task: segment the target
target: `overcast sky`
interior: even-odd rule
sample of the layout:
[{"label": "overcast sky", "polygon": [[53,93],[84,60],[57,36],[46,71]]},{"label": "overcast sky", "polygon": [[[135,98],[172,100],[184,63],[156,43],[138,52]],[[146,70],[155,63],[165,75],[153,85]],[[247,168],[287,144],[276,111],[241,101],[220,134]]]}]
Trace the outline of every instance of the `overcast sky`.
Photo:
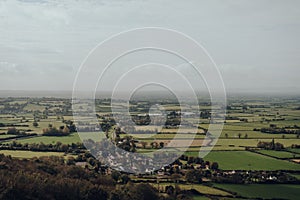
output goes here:
[{"label": "overcast sky", "polygon": [[161,27],[177,30],[190,36],[203,45],[213,58],[220,70],[226,87],[228,91],[259,91],[289,92],[300,93],[300,81],[299,77],[300,67],[300,1],[267,0],[211,0],[207,1],[193,0],[188,1],[170,0],[104,0],[100,1],[92,0],[59,0],[55,1],[41,0],[0,0],[0,90],[71,90],[79,66],[88,53],[99,43],[112,35],[129,29],[145,27]]}]

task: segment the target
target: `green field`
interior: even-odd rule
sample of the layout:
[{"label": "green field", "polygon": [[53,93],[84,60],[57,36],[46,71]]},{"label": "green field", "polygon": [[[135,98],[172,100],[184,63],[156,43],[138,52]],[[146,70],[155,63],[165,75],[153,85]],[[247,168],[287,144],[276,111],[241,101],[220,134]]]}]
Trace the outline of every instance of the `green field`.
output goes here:
[{"label": "green field", "polygon": [[242,197],[254,198],[275,199],[283,199],[298,200],[300,196],[300,185],[280,184],[253,184],[249,185],[227,184],[214,184],[216,187],[237,193],[239,195],[244,196]]},{"label": "green field", "polygon": [[[213,149],[216,150],[244,150],[246,146],[251,147],[256,147],[259,141],[271,142],[271,139],[261,138],[263,139],[250,139],[252,138],[246,139],[229,139],[219,138],[216,144]],[[158,134],[149,138],[145,137],[150,135],[135,134],[136,138],[137,138],[141,141],[144,141],[149,143],[153,141],[154,141],[154,137],[157,141],[157,139],[172,140],[175,135],[176,134]],[[300,139],[275,139],[275,143],[276,142],[282,143],[285,147],[288,147],[294,144],[296,144],[300,145]],[[197,135],[196,134],[195,139],[202,139],[205,137],[202,135]],[[190,151],[195,151],[199,149],[200,148],[196,149],[192,147],[191,146]],[[184,138],[192,137],[188,135],[187,135],[188,136]],[[185,137],[181,137],[179,138],[183,138]],[[141,139],[138,138],[140,137]]]},{"label": "green field", "polygon": [[[211,151],[204,159],[204,160],[208,160],[212,162],[218,162],[220,168],[224,170],[280,170],[284,169],[291,170],[300,170],[300,165],[287,161],[283,160],[280,160],[273,158],[250,152],[246,151]],[[199,154],[195,153],[195,156]]]},{"label": "green field", "polygon": [[267,150],[266,150],[262,150],[258,151],[258,152],[263,154],[266,155],[272,156],[278,158],[295,158],[293,157],[298,155],[296,154],[284,151]]},{"label": "green field", "polygon": [[299,180],[300,180],[300,174],[291,174],[289,175],[293,176]]},{"label": "green field", "polygon": [[[246,146],[251,147],[257,147],[258,142],[260,141],[271,142],[271,139],[227,139],[221,138],[223,139],[218,139],[217,143],[216,144],[213,148],[213,150],[244,150]],[[300,144],[300,140],[298,139],[275,139],[275,143],[276,142],[282,143],[285,147],[288,147],[292,145],[293,144]],[[194,151],[198,150],[192,147],[188,150],[190,151]],[[295,151],[297,154],[297,150],[300,153],[297,149],[288,149],[291,151]]]},{"label": "green field", "polygon": [[[146,140],[162,139],[172,139],[177,135],[172,133],[168,133],[166,134],[153,134],[155,135],[149,134],[128,134],[132,136],[133,136],[133,137],[138,139],[148,141]],[[205,135],[200,135],[198,134],[194,136],[194,138],[198,138],[201,139],[205,138]],[[186,137],[181,137],[184,138],[189,138],[187,137],[191,138],[191,135],[187,134]],[[123,137],[126,135],[124,134],[119,135],[122,137]]]},{"label": "green field", "polygon": [[2,139],[12,137],[16,137],[16,135],[12,135],[7,134],[3,135],[0,135],[1,140]]},{"label": "green field", "polygon": [[45,144],[57,144],[55,143],[60,142],[64,144],[69,144],[74,143],[81,142],[81,141],[77,133],[75,133],[68,136],[59,137],[51,136],[44,136],[36,137],[25,139],[20,139],[16,141],[19,143],[23,143],[21,144],[29,143],[27,144],[34,143],[39,143],[43,142]]},{"label": "green field", "polygon": [[0,154],[9,155],[13,156],[11,157],[22,158],[29,158],[45,156],[64,156],[64,153],[56,152],[41,152],[25,151],[21,151],[5,150],[0,150]]},{"label": "green field", "polygon": [[300,154],[300,149],[292,148],[288,148],[287,150],[294,153]]},{"label": "green field", "polygon": [[[175,184],[181,188],[179,189],[189,190],[194,189],[203,194],[210,195],[230,196],[232,196],[231,194],[225,191],[221,190],[211,187],[199,184],[195,184],[191,185],[187,184]],[[161,182],[160,187],[164,187],[170,185],[174,185],[174,183],[162,183]],[[157,184],[152,184],[153,186],[157,188]]]},{"label": "green field", "polygon": [[193,200],[211,200],[207,197],[203,196],[195,196],[194,195]]},{"label": "green field", "polygon": [[[254,128],[265,128],[269,127],[270,124],[266,123],[261,123],[258,121],[254,121],[256,122],[247,122],[249,123],[241,122],[233,122],[225,123],[222,132],[221,137],[225,137],[225,133],[226,135],[227,133],[229,138],[238,138],[238,134],[240,133],[242,138],[247,134],[249,139],[250,138],[281,138],[283,134],[270,134],[262,133],[258,131],[253,131]],[[284,121],[272,122],[272,124],[276,124],[280,126],[293,125],[297,124],[300,125],[300,121],[290,120],[292,121]],[[295,139],[296,138],[294,134],[285,134],[286,139],[287,138],[291,138]],[[200,126],[204,128],[208,128],[210,124],[200,124]],[[243,113],[237,113],[237,116],[239,116]]]},{"label": "green field", "polygon": [[[265,139],[219,139],[216,145],[219,145],[225,147],[223,148],[228,147],[229,150],[230,148],[229,144],[230,145],[234,145],[236,147],[241,146],[245,146],[256,147],[259,141],[270,142],[271,142],[271,139],[267,139],[263,138]],[[275,142],[278,142],[282,144],[286,147],[288,147],[292,145],[293,144],[300,144],[300,139],[275,139]]]},{"label": "green field", "polygon": [[24,110],[31,111],[43,111],[45,108],[45,106],[43,106],[35,104],[29,104],[25,106],[24,109]]}]

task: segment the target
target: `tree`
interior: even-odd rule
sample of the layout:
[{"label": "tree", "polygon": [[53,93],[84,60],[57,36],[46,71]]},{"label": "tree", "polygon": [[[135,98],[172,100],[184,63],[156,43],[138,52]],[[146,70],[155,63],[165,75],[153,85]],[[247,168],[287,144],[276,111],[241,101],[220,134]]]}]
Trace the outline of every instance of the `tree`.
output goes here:
[{"label": "tree", "polygon": [[228,138],[228,134],[226,133],[225,132],[225,137]]},{"label": "tree", "polygon": [[284,145],[280,143],[276,142],[278,143],[275,143],[274,151],[275,150],[280,150],[284,149]]},{"label": "tree", "polygon": [[197,158],[194,158],[194,163],[197,164],[201,164],[205,161],[201,158],[199,157],[195,157]]},{"label": "tree", "polygon": [[164,142],[160,142],[160,144],[159,142],[160,148],[164,148]]},{"label": "tree", "polygon": [[7,134],[13,134],[14,135],[19,133],[19,130],[18,130],[14,127],[10,128],[8,128]]},{"label": "tree", "polygon": [[118,181],[119,180],[121,175],[120,172],[116,171],[113,171],[111,174],[111,176],[113,179],[113,181],[114,179],[117,183]]},{"label": "tree", "polygon": [[122,200],[122,194],[119,194],[121,193],[117,190],[113,191],[112,191],[110,195],[110,200]]},{"label": "tree", "polygon": [[159,197],[156,190],[150,185],[145,183],[139,183],[141,184],[133,185],[133,187],[129,188],[128,194],[130,198],[128,199],[135,200],[150,200],[159,199]]},{"label": "tree", "polygon": [[128,175],[124,174],[122,175],[120,176],[122,177],[120,177],[123,184],[127,184],[130,180],[130,177]]},{"label": "tree", "polygon": [[87,161],[91,166],[95,166],[96,165],[96,161],[93,157],[89,157],[87,160]]},{"label": "tree", "polygon": [[151,144],[150,144],[152,148],[157,148],[158,147],[158,143],[156,142],[151,142]]},{"label": "tree", "polygon": [[175,191],[175,188],[172,186],[170,185],[165,187],[165,192],[169,195],[174,195]]},{"label": "tree", "polygon": [[38,122],[35,121],[34,120],[33,125],[35,128],[39,126]]},{"label": "tree", "polygon": [[240,139],[242,134],[240,132],[238,135],[239,140]]},{"label": "tree", "polygon": [[192,156],[188,157],[188,159],[187,164],[191,164],[194,163],[194,158],[195,157]]},{"label": "tree", "polygon": [[275,149],[275,142],[274,138],[273,138],[270,144],[270,149],[273,149],[271,150]]},{"label": "tree", "polygon": [[186,181],[190,183],[201,183],[202,181],[202,175],[200,171],[198,170],[192,169],[194,170],[189,170],[185,175]]},{"label": "tree", "polygon": [[101,199],[105,200],[103,199],[108,199],[108,195],[106,191],[105,191],[100,187],[94,187],[88,191],[87,195],[87,199],[97,199],[101,200]]},{"label": "tree", "polygon": [[213,162],[211,165],[211,169],[214,170],[218,170],[219,166],[217,162]]},{"label": "tree", "polygon": [[69,129],[70,133],[77,132],[77,129],[74,123],[71,121],[69,125],[67,125],[68,129]]}]

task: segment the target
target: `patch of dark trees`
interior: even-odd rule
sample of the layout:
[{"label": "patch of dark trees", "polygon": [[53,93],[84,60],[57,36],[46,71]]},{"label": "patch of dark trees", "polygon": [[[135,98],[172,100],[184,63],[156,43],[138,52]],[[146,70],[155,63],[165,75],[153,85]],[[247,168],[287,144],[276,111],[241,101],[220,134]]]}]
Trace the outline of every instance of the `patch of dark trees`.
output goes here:
[{"label": "patch of dark trees", "polygon": [[79,200],[93,200],[95,199],[104,200],[171,200],[180,199],[191,200],[191,195],[184,191],[170,187],[166,188],[167,193],[160,195],[157,189],[146,183],[133,184],[130,180],[128,175],[117,172],[113,172],[111,175],[99,173],[98,171],[87,167],[83,167],[68,163],[61,157],[54,156],[20,160],[0,154],[0,199],[8,200],[15,199],[22,199],[26,200],[33,199],[43,199],[47,200],[54,199]]},{"label": "patch of dark trees", "polygon": [[8,127],[7,134],[11,135],[22,136],[34,136],[38,134],[35,133],[26,133],[29,132],[33,131],[31,129],[25,130],[19,130],[14,127],[10,127],[9,129]]},{"label": "patch of dark trees", "polygon": [[280,127],[278,127],[274,124],[270,124],[270,127],[266,128],[254,128],[253,131],[259,131],[263,133],[276,134],[298,134],[296,135],[300,134],[300,127],[296,125],[292,126]]},{"label": "patch of dark trees", "polygon": [[71,134],[72,133],[77,132],[76,127],[72,122],[71,124],[63,126],[61,126],[57,129],[58,128],[54,127],[51,126],[45,129],[43,129],[43,134],[41,135],[46,136],[67,136]]},{"label": "patch of dark trees", "polygon": [[292,150],[293,148],[298,149],[300,148],[300,145],[296,144],[292,144],[291,146]]},{"label": "patch of dark trees", "polygon": [[111,193],[115,188],[115,182],[108,176],[104,177],[80,167],[66,165],[63,158],[55,157],[36,158],[28,160],[22,160],[14,159],[8,156],[1,154],[0,157],[0,184],[1,188],[0,195],[0,199],[46,199],[79,199],[95,199],[104,200],[109,199]]},{"label": "patch of dark trees", "polygon": [[8,124],[0,123],[0,127],[29,127],[29,125],[25,124],[20,124],[22,125],[18,124]]},{"label": "patch of dark trees", "polygon": [[[167,113],[167,117],[166,121],[164,125],[167,127],[175,127],[180,125],[181,123],[181,114],[179,112],[173,111],[169,111],[171,112]],[[131,116],[132,120],[136,125],[141,126],[149,125],[151,123],[151,119],[148,113],[144,115],[133,115]]]},{"label": "patch of dark trees", "polygon": [[[114,119],[113,118],[109,118],[107,119],[103,117],[101,122],[100,125],[102,131],[105,132],[109,131],[112,127],[112,126],[116,125],[116,123]],[[100,117],[99,115],[98,119]]]},{"label": "patch of dark trees", "polygon": [[202,111],[200,114],[200,118],[204,119],[208,119],[211,118],[211,112],[209,111]]},{"label": "patch of dark trees", "polygon": [[275,150],[279,151],[284,149],[284,145],[280,143],[276,142],[276,144],[273,138],[271,142],[267,142],[259,141],[257,145],[257,147],[262,149],[269,150]]}]

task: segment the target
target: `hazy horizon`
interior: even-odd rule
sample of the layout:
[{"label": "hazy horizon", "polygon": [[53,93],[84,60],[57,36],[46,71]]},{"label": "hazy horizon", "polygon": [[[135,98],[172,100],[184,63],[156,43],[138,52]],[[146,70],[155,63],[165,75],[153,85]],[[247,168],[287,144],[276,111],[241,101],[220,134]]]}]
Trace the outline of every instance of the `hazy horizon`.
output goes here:
[{"label": "hazy horizon", "polygon": [[[9,97],[16,98],[43,98],[41,97],[50,98],[72,98],[72,91],[70,90],[14,90],[0,90],[0,98],[5,98]],[[267,92],[245,91],[246,92],[238,91],[239,92],[233,91],[227,91],[226,95],[227,95],[228,98],[241,97],[260,97],[264,98],[273,97],[300,97],[300,93],[284,92],[270,92],[272,91]],[[111,98],[111,92],[107,91],[97,91],[96,96],[96,98]],[[164,95],[164,91],[142,91],[140,95]],[[209,95],[207,91],[198,91],[196,95],[200,98],[209,98]],[[181,91],[176,94],[187,95],[187,93]],[[86,91],[82,91],[82,96],[84,97],[86,93],[90,93]],[[124,90],[124,97],[126,93]]]},{"label": "hazy horizon", "polygon": [[188,35],[204,46],[218,66],[228,93],[257,93],[298,94],[300,90],[300,80],[298,76],[300,71],[300,38],[300,1],[259,0],[249,1],[244,0],[238,1],[227,0],[223,1],[192,1],[188,3],[183,1],[134,1],[120,0],[110,1],[106,0],[100,1],[74,1],[64,0],[60,1],[38,0],[11,0],[9,1],[0,1],[0,25],[1,29],[0,46],[0,90],[15,91],[28,91],[61,90],[72,91],[76,74],[82,62],[93,48],[101,42],[113,35],[126,30],[145,27],[158,27],[176,30]]}]

